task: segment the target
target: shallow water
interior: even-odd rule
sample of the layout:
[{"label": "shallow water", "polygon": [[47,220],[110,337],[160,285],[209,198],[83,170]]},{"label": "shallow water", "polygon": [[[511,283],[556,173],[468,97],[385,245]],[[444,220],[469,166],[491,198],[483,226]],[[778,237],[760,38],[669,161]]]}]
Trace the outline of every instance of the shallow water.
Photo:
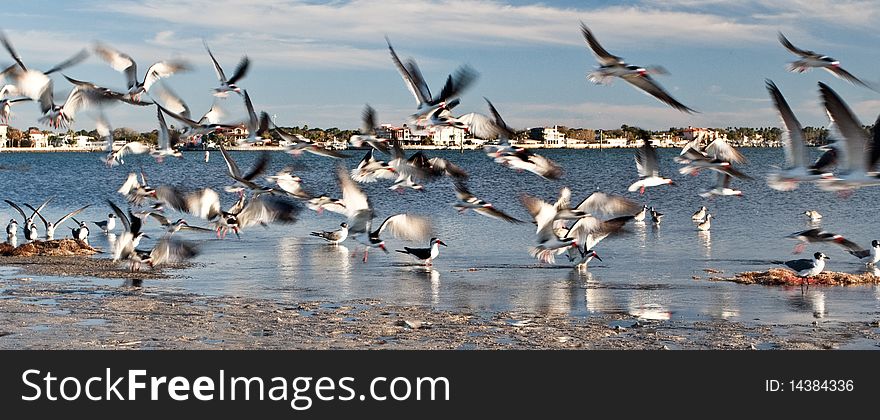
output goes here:
[{"label": "shallow water", "polygon": [[[595,248],[604,261],[592,261],[588,272],[576,273],[559,260],[555,266],[539,264],[527,254],[535,236],[533,224],[513,225],[469,213],[460,215],[450,206],[456,199],[450,182],[443,180],[428,185],[425,192],[388,192],[386,183],[363,185],[380,218],[403,211],[432,216],[437,236],[448,244],[431,270],[392,250],[406,246],[426,246],[387,239],[390,255],[372,250],[368,264],[361,263],[362,248],[350,240],[335,248],[307,235],[311,230],[334,229],[344,220],[331,212],[319,216],[305,209],[298,224],[246,229],[241,239],[218,240],[191,234],[187,237],[205,242],[195,268],[184,270],[185,278],[144,282],[149,287],[182,289],[199,293],[260,297],[294,301],[375,298],[391,303],[480,312],[524,310],[585,316],[594,313],[625,313],[648,319],[727,319],[768,323],[805,323],[819,318],[829,320],[875,320],[880,314],[880,286],[812,287],[803,294],[799,288],[770,287],[709,281],[705,268],[722,270],[724,275],[774,267],[771,261],[791,259],[794,243],[783,236],[811,227],[800,213],[813,208],[825,216],[819,226],[865,246],[878,237],[876,209],[880,189],[861,189],[846,200],[806,184],[794,193],[774,192],[764,182],[765,173],[782,159],[781,149],[743,149],[749,163],[741,168],[755,179],[734,181],[733,187],[744,190],[744,197],[701,198],[697,192],[712,186],[715,175],[681,176],[672,158],[678,150],[660,150],[662,173],[675,179],[678,185],[652,188],[642,195],[624,190],[636,177],[632,149],[575,151],[553,150],[539,152],[557,161],[565,170],[564,178],[555,182],[500,167],[480,152],[427,151],[428,156],[444,156],[470,172],[469,188],[477,195],[517,218],[529,219],[517,196],[526,192],[553,201],[563,185],[571,187],[575,203],[596,189],[617,193],[654,206],[666,215],[660,226],[629,225],[624,234],[604,240]],[[36,205],[51,195],[55,197],[46,211],[53,219],[80,205],[93,204],[82,216],[87,220],[102,220],[108,211],[107,197],[121,204],[124,200],[115,192],[129,172],[144,169],[152,186],[168,183],[191,188],[209,186],[220,191],[230,181],[218,152],[205,164],[202,153],[193,152],[158,165],[149,157],[130,157],[123,166],[107,170],[93,153],[0,154],[0,197]],[[269,174],[292,164],[310,192],[338,196],[332,160],[308,155],[296,158],[273,152]],[[812,245],[802,256],[820,249],[831,257],[828,268],[835,271],[860,272],[865,267],[839,247]],[[697,232],[689,216],[701,205],[706,205],[715,216],[710,233]],[[232,152],[244,172],[257,157],[257,152]],[[94,246],[107,247],[107,239],[94,228],[91,241]],[[364,152],[349,150],[348,168],[355,165]],[[6,221],[16,213],[4,203],[0,215]],[[231,205],[236,196],[221,193],[225,205]],[[159,236],[157,224],[148,224],[147,231]],[[59,228],[57,236],[70,234]]]}]

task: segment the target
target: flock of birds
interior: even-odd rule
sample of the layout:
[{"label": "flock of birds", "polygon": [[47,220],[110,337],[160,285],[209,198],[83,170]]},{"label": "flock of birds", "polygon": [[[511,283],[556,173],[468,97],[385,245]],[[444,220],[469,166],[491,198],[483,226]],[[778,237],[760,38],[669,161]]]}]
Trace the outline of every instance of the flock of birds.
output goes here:
[{"label": "flock of birds", "polygon": [[[224,147],[220,147],[231,183],[224,190],[239,197],[231,207],[221,208],[220,193],[208,187],[189,192],[170,185],[150,186],[144,173],[131,173],[118,191],[128,204],[126,212],[110,199],[108,219],[94,223],[105,233],[112,233],[120,222],[123,232],[112,240],[113,259],[130,263],[131,269],[190,259],[199,253],[199,246],[174,234],[182,230],[212,232],[221,238],[253,226],[295,222],[303,208],[341,214],[345,219],[338,229],[310,233],[334,245],[352,238],[364,246],[363,261],[367,263],[369,250],[376,247],[387,253],[384,236],[413,241],[427,241],[433,231],[429,218],[401,212],[380,219],[359,183],[390,182],[390,191],[422,190],[425,183],[448,177],[459,199],[454,208],[510,223],[523,223],[468,190],[466,171],[449,160],[419,152],[408,156],[399,146],[377,135],[376,110],[366,105],[361,132],[350,139],[351,147],[368,149],[363,159],[351,170],[339,164],[335,173],[342,198],[310,195],[290,168],[265,178],[272,186],[265,185],[260,178],[269,164],[269,154],[263,153],[250,170],[244,173]],[[218,82],[212,93],[221,100],[234,93],[242,97],[246,116],[242,122],[228,122],[217,102],[199,120],[194,119],[187,104],[162,81],[193,66],[185,60],[157,61],[141,77],[131,56],[97,42],[92,52],[125,76],[126,89],[116,90],[63,75],[73,88],[63,103],[54,102],[54,82],[50,77],[86,59],[86,49],[44,72],[26,66],[5,35],[0,34],[0,40],[15,62],[0,73],[7,82],[0,93],[0,118],[8,122],[11,106],[35,100],[42,113],[39,122],[54,128],[69,126],[81,110],[93,111],[97,130],[106,141],[107,153],[101,160],[109,166],[123,165],[126,155],[150,153],[160,163],[167,157],[183,157],[176,146],[180,139],[194,138],[243,123],[249,131],[247,142],[255,142],[271,131],[290,143],[286,151],[295,156],[306,152],[333,159],[348,157],[274,126],[265,112],[257,113],[246,90],[240,86],[251,64],[245,55],[229,78],[205,42]],[[803,129],[777,86],[769,79],[765,84],[784,125],[785,165],[772,172],[766,181],[773,190],[792,191],[805,182],[816,183],[821,189],[844,194],[858,188],[880,185],[880,175],[874,170],[880,153],[880,129],[870,138],[850,108],[828,85],[819,82],[820,99],[830,119],[830,132],[836,141],[824,147],[820,159],[810,163]],[[521,201],[536,225],[535,245],[529,250],[532,256],[545,263],[554,263],[556,256],[563,255],[579,270],[597,256],[597,243],[621,230],[628,223],[661,223],[663,213],[619,195],[596,191],[573,206],[570,188],[564,187],[554,203],[521,193]],[[560,179],[563,169],[550,159],[509,142],[515,133],[487,98],[488,114],[470,113],[456,116],[452,111],[460,102],[459,96],[477,80],[478,72],[465,64],[447,77],[439,93],[433,95],[414,59],[401,60],[386,37],[391,60],[417,104],[409,118],[418,128],[461,127],[480,139],[497,140],[484,146],[486,155],[502,166],[532,173],[544,179]],[[743,195],[730,184],[735,180],[749,177],[734,166],[746,162],[742,154],[719,137],[709,142],[700,136],[686,145],[675,159],[680,173],[695,176],[704,171],[715,173],[716,186],[699,194],[704,197]],[[600,65],[587,76],[592,83],[607,84],[617,77],[681,112],[696,112],[672,97],[650,74],[666,74],[664,68],[632,66],[603,48],[588,27],[581,22],[581,33]],[[103,108],[120,102],[133,106],[156,106],[158,129],[158,147],[132,142],[114,150],[111,127]],[[22,225],[13,218],[7,227],[8,241],[15,243],[20,228],[29,242],[39,239],[35,218],[42,220],[46,239],[54,239],[56,229],[70,219],[75,225],[70,236],[87,243],[90,232],[87,222],[74,218],[89,205],[75,210],[52,222],[41,213],[50,201],[36,207],[24,203],[30,212],[6,200],[22,217]],[[660,174],[657,152],[648,138],[634,155],[638,177],[627,190],[634,193],[675,183]],[[838,60],[793,46],[780,32],[779,41],[800,58],[788,66],[791,72],[820,68],[854,84],[874,89],[842,68]],[[835,243],[869,264],[878,263],[878,240],[866,250],[840,236],[814,228],[789,236],[801,242],[796,253],[807,243]],[[826,256],[818,251],[813,258],[784,262],[798,277],[811,277],[824,270]],[[429,265],[438,257],[444,241],[432,237],[427,248],[407,247],[399,251]],[[151,218],[161,225],[166,233],[149,249],[140,249],[144,224]],[[703,206],[692,216],[697,230],[709,231],[713,215]],[[168,211],[190,214],[208,223],[210,227],[192,226],[182,218],[172,222]],[[166,116],[180,122],[184,130],[169,131]],[[818,213],[806,212],[807,217],[818,218]]]}]

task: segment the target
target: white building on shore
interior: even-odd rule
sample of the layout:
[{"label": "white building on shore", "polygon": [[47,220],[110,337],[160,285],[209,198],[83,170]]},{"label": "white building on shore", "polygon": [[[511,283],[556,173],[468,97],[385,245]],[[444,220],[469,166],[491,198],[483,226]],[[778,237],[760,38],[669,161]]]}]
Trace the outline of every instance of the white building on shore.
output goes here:
[{"label": "white building on shore", "polygon": [[4,148],[7,147],[8,135],[8,125],[4,124],[0,124],[0,148]]},{"label": "white building on shore", "polygon": [[567,142],[566,135],[559,130],[559,126],[555,125],[552,127],[535,127],[529,129],[529,138],[533,140],[537,140],[541,142],[545,148],[563,148],[567,146]]},{"label": "white building on shore", "polygon": [[448,126],[443,126],[441,127],[435,127],[432,132],[431,135],[432,144],[436,146],[445,147],[459,147],[464,143],[467,132],[464,130],[459,128]]}]

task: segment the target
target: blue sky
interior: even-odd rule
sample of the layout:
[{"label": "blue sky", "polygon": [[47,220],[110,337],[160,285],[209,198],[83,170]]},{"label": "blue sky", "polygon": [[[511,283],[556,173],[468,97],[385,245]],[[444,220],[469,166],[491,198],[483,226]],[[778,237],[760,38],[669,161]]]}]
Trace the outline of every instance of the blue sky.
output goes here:
[{"label": "blue sky", "polygon": [[[174,57],[186,57],[195,67],[193,72],[173,76],[166,83],[183,97],[197,115],[211,106],[210,90],[217,82],[200,40],[204,37],[229,73],[244,53],[252,57],[252,72],[239,84],[248,89],[257,109],[277,115],[278,124],[356,128],[365,102],[375,107],[382,122],[402,123],[416,104],[391,63],[383,36],[388,35],[399,55],[416,59],[434,90],[458,65],[468,63],[480,72],[480,78],[463,97],[458,112],[486,112],[483,96],[490,98],[510,125],[520,128],[550,124],[595,128],[615,128],[624,123],[654,129],[691,125],[722,127],[732,125],[766,126],[780,124],[764,87],[764,78],[775,80],[804,125],[827,125],[818,97],[816,81],[826,82],[850,104],[865,124],[871,124],[880,110],[880,93],[853,86],[821,70],[796,75],[784,69],[794,57],[776,41],[776,31],[783,31],[795,45],[839,58],[843,67],[864,80],[880,82],[878,36],[874,27],[880,16],[880,1],[794,0],[790,1],[652,0],[622,2],[436,1],[411,0],[369,1],[199,0],[84,1],[6,0],[2,27],[27,65],[45,68],[98,40],[133,55],[141,72],[154,61]],[[578,20],[584,20],[608,51],[640,66],[661,65],[671,73],[656,78],[677,99],[701,113],[692,115],[680,113],[618,81],[609,86],[592,85],[584,77],[596,63],[580,34]],[[125,79],[94,56],[65,73],[121,90]],[[113,126],[146,130],[155,127],[155,111],[119,105],[109,112]],[[33,103],[15,106],[12,126],[34,125],[37,112]],[[231,120],[244,115],[240,99],[232,97],[222,102]],[[73,128],[93,129],[91,117],[80,115]],[[63,95],[70,89],[66,81],[56,78],[56,92]],[[0,64],[12,62],[0,51]]]}]

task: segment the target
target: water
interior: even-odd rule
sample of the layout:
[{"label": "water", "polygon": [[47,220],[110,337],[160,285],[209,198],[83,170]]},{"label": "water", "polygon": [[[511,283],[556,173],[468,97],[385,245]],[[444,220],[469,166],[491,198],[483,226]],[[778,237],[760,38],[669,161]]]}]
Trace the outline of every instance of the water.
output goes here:
[{"label": "water", "polygon": [[[448,244],[430,270],[403,254],[371,251],[368,264],[361,263],[361,248],[350,240],[335,248],[307,235],[312,230],[335,229],[344,220],[336,214],[304,211],[298,224],[246,229],[241,240],[188,236],[205,242],[196,267],[182,271],[184,278],[145,282],[146,287],[184,290],[206,294],[258,297],[289,301],[376,298],[390,303],[483,313],[516,310],[584,316],[600,313],[625,313],[645,319],[725,319],[763,323],[807,323],[816,320],[875,320],[880,314],[880,286],[812,287],[804,294],[799,288],[771,287],[710,281],[704,269],[723,270],[723,276],[773,267],[771,261],[791,259],[794,243],[783,236],[810,227],[801,212],[812,208],[825,215],[820,227],[844,235],[864,247],[879,237],[876,210],[880,189],[862,189],[846,200],[807,184],[791,194],[770,190],[763,180],[768,169],[782,159],[781,149],[743,149],[749,163],[741,168],[755,179],[734,181],[733,187],[744,190],[744,197],[699,198],[698,192],[714,184],[714,175],[707,173],[694,177],[678,175],[672,158],[678,150],[660,149],[661,173],[676,179],[677,185],[651,188],[642,196],[624,190],[636,177],[632,150],[550,150],[541,152],[562,165],[566,176],[555,182],[500,167],[480,152],[427,151],[430,156],[444,156],[469,171],[471,191],[517,218],[529,219],[517,196],[523,192],[554,201],[561,187],[570,186],[576,203],[596,189],[618,193],[653,206],[666,215],[660,227],[629,225],[623,235],[606,239],[595,248],[604,261],[593,261],[587,273],[576,273],[560,261],[554,266],[539,264],[527,254],[534,239],[534,225],[513,225],[469,213],[460,216],[451,206],[456,196],[448,180],[428,184],[425,193],[409,191],[401,195],[387,190],[388,183],[362,185],[381,218],[403,211],[432,216],[437,236]],[[150,157],[130,157],[124,166],[107,170],[98,160],[99,154],[78,153],[0,154],[0,197],[36,205],[50,195],[55,197],[46,212],[55,219],[77,206],[93,204],[81,217],[87,220],[103,220],[109,211],[105,199],[124,202],[115,192],[129,172],[143,168],[152,186],[167,183],[190,187],[210,186],[220,191],[229,181],[223,161],[216,152],[206,164],[201,153],[186,153],[183,160],[170,159],[158,166]],[[337,161],[308,155],[295,158],[275,152],[267,175],[292,164],[309,192],[339,196],[333,169]],[[803,256],[820,249],[832,258],[828,266],[833,271],[861,272],[864,266],[837,246],[810,246]],[[710,233],[697,232],[689,217],[702,204],[715,215]],[[244,172],[259,155],[254,152],[232,152]],[[106,248],[106,240],[95,227],[91,244]],[[411,246],[426,246],[387,239],[390,250]],[[363,152],[349,151],[353,156],[342,163],[354,167]],[[4,204],[0,216],[8,220],[15,212]],[[236,199],[232,194],[221,193],[226,207]],[[146,230],[159,236],[157,224],[149,223]],[[68,230],[59,228],[58,235],[70,235]]]}]

